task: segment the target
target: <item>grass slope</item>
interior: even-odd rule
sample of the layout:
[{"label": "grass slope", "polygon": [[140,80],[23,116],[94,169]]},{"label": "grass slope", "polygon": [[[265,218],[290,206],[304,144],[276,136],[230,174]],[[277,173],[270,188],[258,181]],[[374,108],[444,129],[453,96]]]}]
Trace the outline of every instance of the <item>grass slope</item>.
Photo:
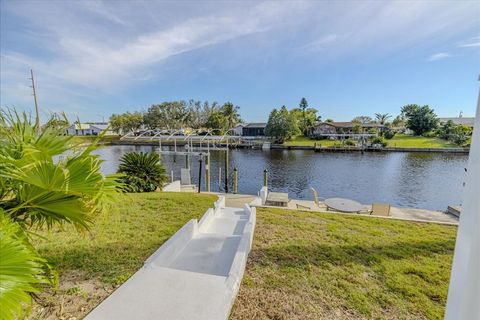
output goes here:
[{"label": "grass slope", "polygon": [[318,147],[320,146],[324,147],[336,145],[341,145],[340,141],[325,139],[319,140],[311,139],[307,137],[301,136],[297,136],[288,141],[287,141],[283,144],[286,146],[309,146],[313,147],[316,143]]},{"label": "grass slope", "polygon": [[[388,144],[388,147],[411,148],[458,148],[459,146],[449,141],[434,137],[433,138],[429,138],[421,136],[413,136],[401,134],[397,134],[391,140],[386,140]],[[336,145],[341,146],[341,141],[337,140],[328,140],[330,139],[317,140],[302,136],[297,136],[291,140],[284,143],[285,146],[308,146],[313,147],[317,142],[317,146],[327,147]]]},{"label": "grass slope", "polygon": [[[99,137],[91,135],[89,136],[75,136],[73,137],[73,141],[77,143],[90,144],[97,138]],[[100,143],[109,144],[107,143],[112,143],[112,141],[118,141],[120,138],[121,137],[116,135],[113,135],[109,136],[104,136],[100,139]]]},{"label": "grass slope", "polygon": [[435,137],[431,138],[420,136],[413,136],[400,134],[396,134],[391,140],[387,140],[388,146],[392,147],[411,148],[458,148],[459,146],[449,141]]},{"label": "grass slope", "polygon": [[114,288],[125,281],[142,266],[145,259],[190,219],[200,217],[216,201],[216,196],[184,193],[145,193],[141,194],[120,194],[115,210],[104,217],[98,217],[90,232],[82,235],[69,227],[40,235],[46,238],[37,240],[36,246],[43,257],[47,258],[60,273],[59,291],[51,291],[41,294],[39,304],[34,309],[32,318],[49,319],[68,318],[72,316],[82,317],[113,291]]},{"label": "grass slope", "polygon": [[250,254],[245,275],[230,319],[389,319],[439,319],[443,318],[456,231],[456,227],[432,224],[407,222],[365,217],[359,217],[327,213],[322,214],[270,209],[258,209],[253,248]]}]

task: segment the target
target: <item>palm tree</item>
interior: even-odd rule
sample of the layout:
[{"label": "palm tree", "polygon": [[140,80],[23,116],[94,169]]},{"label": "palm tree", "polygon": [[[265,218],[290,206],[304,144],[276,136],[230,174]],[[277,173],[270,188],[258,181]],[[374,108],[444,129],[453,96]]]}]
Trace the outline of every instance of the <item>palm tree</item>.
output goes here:
[{"label": "palm tree", "polygon": [[[18,230],[13,233],[2,230],[0,234],[2,245],[0,249],[1,263],[10,264],[5,268],[0,268],[0,304],[5,307],[2,311],[2,318],[13,318],[22,308],[21,302],[11,303],[19,295],[24,297],[37,288],[37,284],[46,280],[53,281],[51,274],[43,276],[37,265],[42,264],[42,270],[49,270],[48,264],[38,256],[26,235],[29,229],[43,226],[47,228],[68,223],[75,225],[79,229],[88,229],[95,215],[111,203],[119,185],[117,175],[104,177],[100,170],[101,159],[91,153],[96,147],[97,140],[89,146],[82,149],[69,136],[64,136],[62,128],[57,126],[46,126],[42,129],[24,113],[20,115],[16,111],[0,109],[0,215],[4,225],[14,225],[10,229]],[[14,247],[25,254],[19,256],[18,260],[12,259],[5,262],[3,257],[8,255]],[[28,264],[28,268],[21,267]]]},{"label": "palm tree", "polygon": [[375,117],[380,124],[384,125],[387,121],[388,119],[392,117],[392,116],[387,113],[385,114],[375,113]]},{"label": "palm tree", "polygon": [[126,154],[121,158],[118,172],[124,174],[122,178],[121,178],[125,186],[124,190],[128,192],[150,192],[154,191],[158,188],[161,188],[167,181],[167,177],[165,174],[165,169],[160,162],[160,156],[156,153],[131,152]]},{"label": "palm tree", "polygon": [[241,121],[240,116],[238,112],[239,108],[238,106],[234,106],[232,103],[228,102],[222,106],[221,111],[222,114],[225,120],[225,123],[227,127],[226,129],[231,129]]},{"label": "palm tree", "polygon": [[9,219],[0,208],[0,252],[1,256],[0,263],[0,302],[2,306],[0,309],[0,319],[19,319],[23,318],[25,311],[22,305],[27,305],[31,304],[32,298],[30,293],[35,293],[39,291],[39,285],[52,283],[55,278],[50,278],[45,273],[43,269],[45,262],[28,244],[28,240],[25,239],[25,234],[18,224]]}]

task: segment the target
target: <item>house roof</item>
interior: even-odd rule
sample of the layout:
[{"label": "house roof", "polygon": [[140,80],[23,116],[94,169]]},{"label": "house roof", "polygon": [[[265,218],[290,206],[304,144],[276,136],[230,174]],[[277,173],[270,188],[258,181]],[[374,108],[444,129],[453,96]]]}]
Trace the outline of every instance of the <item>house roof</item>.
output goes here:
[{"label": "house roof", "polygon": [[93,128],[96,128],[100,130],[105,130],[108,128],[109,124],[107,123],[74,123],[69,126],[69,129],[80,130],[89,130]]},{"label": "house roof", "polygon": [[266,123],[250,123],[244,126],[246,128],[264,128],[266,127]]},{"label": "house roof", "polygon": [[348,122],[321,122],[316,125],[321,125],[325,124],[330,125],[337,128],[352,128],[358,125],[362,126],[364,128],[377,128],[384,127],[384,125],[377,123],[366,123],[360,124],[362,123]]},{"label": "house roof", "polygon": [[443,118],[439,118],[440,122],[442,123],[446,123],[447,121],[451,121],[455,124],[460,125],[467,125],[472,127],[474,126],[475,118],[476,117],[447,117]]},{"label": "house roof", "polygon": [[90,124],[84,123],[76,123],[71,125],[70,124],[69,129],[82,130],[89,130],[90,128]]},{"label": "house roof", "polygon": [[101,130],[105,130],[110,126],[107,124],[92,124],[91,127],[97,128],[97,129]]}]

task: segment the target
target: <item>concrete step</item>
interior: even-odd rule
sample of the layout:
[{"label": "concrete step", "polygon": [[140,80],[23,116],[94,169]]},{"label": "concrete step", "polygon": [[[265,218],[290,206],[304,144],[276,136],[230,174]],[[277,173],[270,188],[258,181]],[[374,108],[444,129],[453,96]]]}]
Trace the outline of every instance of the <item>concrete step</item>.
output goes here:
[{"label": "concrete step", "polygon": [[194,314],[194,319],[223,320],[228,313],[228,300],[229,296],[225,294],[225,277],[216,276],[166,268],[144,268],[131,277],[128,281],[118,288],[115,293],[105,300],[91,313],[85,318],[89,320],[132,319],[150,320],[155,319],[190,320]]},{"label": "concrete step", "polygon": [[243,209],[233,208],[222,208],[220,212],[217,217],[220,218],[242,219],[248,219],[248,215],[245,213]]},{"label": "concrete step", "polygon": [[240,240],[240,236],[226,236],[225,234],[205,233],[200,233],[194,237],[178,255],[168,267],[174,269],[183,270],[200,273],[222,276],[227,276],[230,270],[231,265]]},{"label": "concrete step", "polygon": [[246,219],[221,218],[220,218],[214,218],[210,223],[204,233],[213,233],[227,235],[241,235],[248,220]]}]

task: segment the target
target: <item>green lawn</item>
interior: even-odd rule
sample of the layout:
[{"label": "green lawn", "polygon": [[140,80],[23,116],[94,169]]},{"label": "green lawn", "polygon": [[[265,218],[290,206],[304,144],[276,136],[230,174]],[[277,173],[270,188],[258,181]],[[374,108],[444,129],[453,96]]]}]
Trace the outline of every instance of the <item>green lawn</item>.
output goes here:
[{"label": "green lawn", "polygon": [[[74,142],[90,144],[93,140],[97,138],[97,136],[90,135],[92,136],[74,136],[73,139]],[[120,136],[114,135],[110,136],[105,136],[101,138],[100,143],[109,143],[120,139]]]},{"label": "green lawn", "polygon": [[[438,138],[429,138],[421,136],[413,136],[401,134],[397,134],[391,140],[386,140],[389,147],[412,148],[458,148],[459,146],[452,143],[452,142]],[[287,141],[283,144],[286,146],[309,146],[313,147],[316,142],[317,146],[328,147],[336,145],[341,146],[341,141],[337,140],[331,140],[327,139],[317,140],[302,136],[298,136],[289,141]]]},{"label": "green lawn", "polygon": [[72,316],[82,317],[110,293],[118,285],[126,280],[143,265],[144,260],[190,219],[201,217],[208,208],[212,206],[217,197],[212,195],[200,195],[188,193],[145,193],[141,194],[124,194],[120,195],[115,209],[107,215],[98,217],[90,232],[81,235],[70,227],[48,233],[40,233],[47,238],[37,240],[36,245],[41,255],[48,259],[60,274],[59,292],[48,291],[40,295],[39,305],[34,306],[33,319],[58,319],[61,315],[67,319]]},{"label": "green lawn", "polygon": [[230,320],[249,319],[433,319],[443,319],[456,231],[456,227],[441,225],[398,221],[376,218],[348,216],[330,213],[313,213],[268,209],[258,209],[253,248],[250,254],[245,275]]},{"label": "green lawn", "polygon": [[341,142],[336,140],[331,140],[327,139],[317,140],[302,136],[297,136],[286,142],[283,144],[286,146],[309,146],[313,147],[316,143],[318,147],[322,146],[323,147],[332,146],[336,144],[337,145],[341,145]]},{"label": "green lawn", "polygon": [[401,134],[396,134],[391,140],[387,140],[389,147],[416,148],[458,148],[459,146],[454,144],[449,141],[438,138],[429,138],[421,136],[413,136]]}]

